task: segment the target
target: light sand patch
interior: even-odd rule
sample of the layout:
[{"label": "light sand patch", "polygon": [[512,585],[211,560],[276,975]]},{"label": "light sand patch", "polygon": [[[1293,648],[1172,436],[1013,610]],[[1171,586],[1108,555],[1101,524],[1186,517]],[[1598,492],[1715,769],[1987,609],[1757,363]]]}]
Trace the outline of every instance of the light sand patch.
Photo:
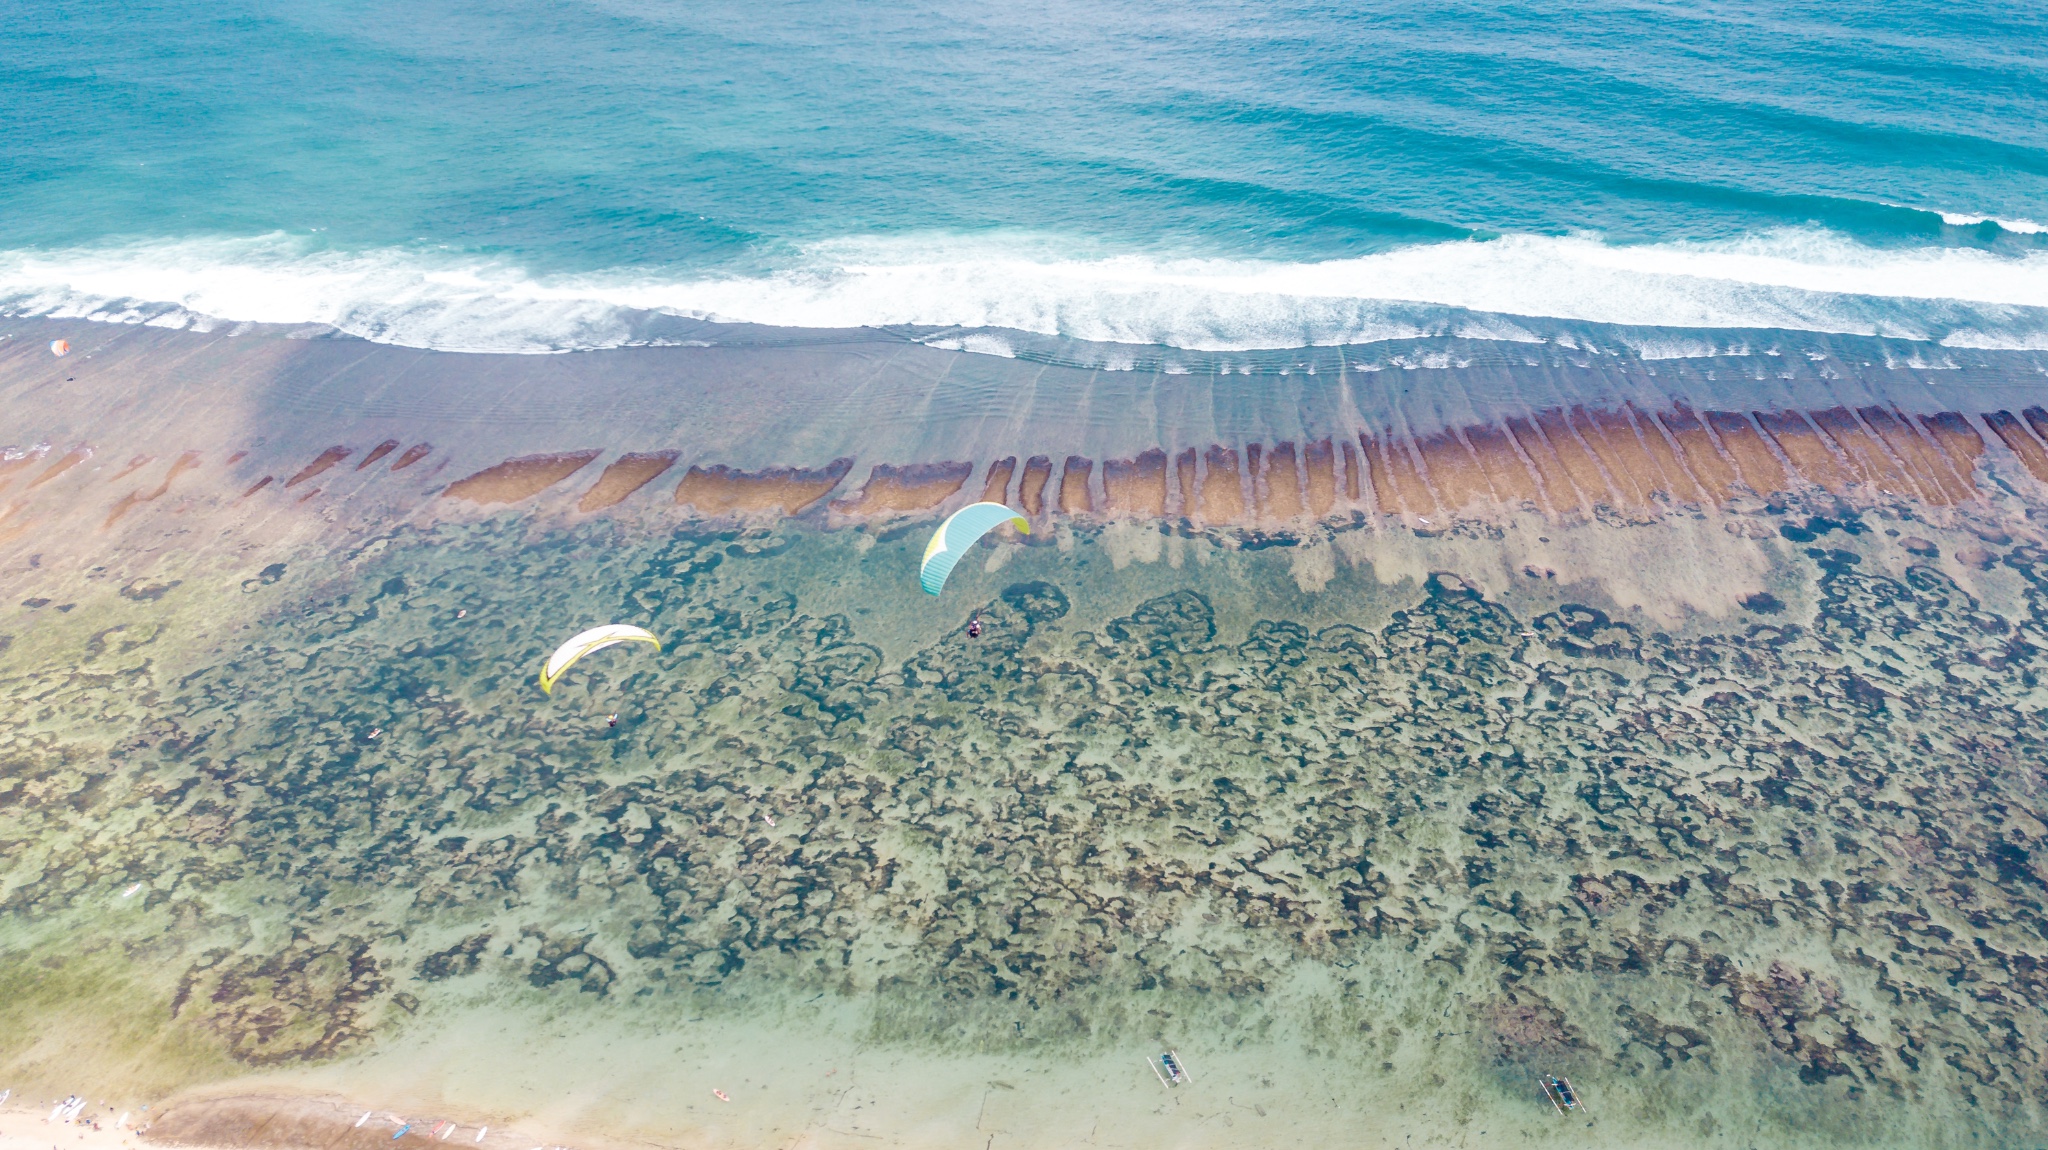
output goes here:
[{"label": "light sand patch", "polygon": [[1166,537],[1154,523],[1117,522],[1108,525],[1101,532],[1100,543],[1116,570],[1122,570],[1134,563],[1150,564],[1158,562],[1164,552]]},{"label": "light sand patch", "polygon": [[35,522],[34,517],[25,514],[28,508],[26,502],[16,501],[6,506],[4,510],[0,510],[0,542],[7,542],[24,535]]},{"label": "light sand patch", "polygon": [[1307,541],[1293,549],[1290,559],[1290,574],[1303,592],[1314,593],[1322,591],[1336,575],[1336,550],[1327,540],[1318,538]]},{"label": "light sand patch", "polygon": [[1779,548],[1775,532],[1760,524],[1762,539],[1727,531],[1727,517],[1675,517],[1623,527],[1554,524],[1538,516],[1515,516],[1499,540],[1455,534],[1429,538],[1400,530],[1386,533],[1342,532],[1333,537],[1334,556],[1350,564],[1368,563],[1382,585],[1424,581],[1432,571],[1452,570],[1490,597],[1501,596],[1530,581],[1591,587],[1620,607],[1637,609],[1664,626],[1678,625],[1695,614],[1724,618],[1740,612],[1740,599],[1764,590]]},{"label": "light sand patch", "polygon": [[1727,531],[1724,517],[1696,518],[1673,516],[1655,523],[1608,529],[1563,530],[1537,521],[1518,521],[1497,550],[1501,560],[1482,581],[1489,594],[1504,594],[1508,588],[1498,581],[1541,579],[1563,585],[1592,585],[1620,607],[1641,609],[1649,618],[1667,626],[1678,625],[1694,613],[1723,619],[1740,612],[1740,599],[1764,590],[1780,546],[1774,535],[1763,541]]}]

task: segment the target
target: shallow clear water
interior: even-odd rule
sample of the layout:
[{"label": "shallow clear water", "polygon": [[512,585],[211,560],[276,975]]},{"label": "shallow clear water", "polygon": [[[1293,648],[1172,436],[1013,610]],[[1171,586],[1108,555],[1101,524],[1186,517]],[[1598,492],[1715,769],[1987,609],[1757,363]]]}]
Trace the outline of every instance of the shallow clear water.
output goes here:
[{"label": "shallow clear water", "polygon": [[[1291,1145],[1365,1134],[1465,1145],[2017,1145],[2039,1137],[2036,971],[2040,761],[2032,713],[2045,566],[2038,546],[2016,546],[1974,595],[1866,522],[1764,547],[1772,605],[1673,631],[1541,579],[1484,597],[1431,567],[1495,572],[1501,550],[1588,540],[1535,522],[1436,540],[1343,531],[1312,546],[1236,550],[1146,526],[979,551],[936,604],[903,579],[916,538],[800,528],[634,540],[602,526],[536,535],[514,517],[378,534],[335,560],[276,551],[233,565],[171,563],[121,586],[46,579],[76,600],[26,611],[0,666],[4,947],[6,1066],[39,1084],[78,1081],[135,1106],[196,1083],[326,1089],[366,1107],[532,1129],[571,1145],[621,1138],[727,1144],[1003,1141]],[[530,672],[558,634],[617,617],[647,622],[667,648],[604,651],[544,698]],[[1738,547],[1724,531],[1652,525],[1647,578],[1683,579],[1689,550]],[[1557,1120],[1533,1079],[1566,1072],[1590,1101],[1594,1126]],[[1162,1048],[1181,1050],[1198,1081],[1165,1093],[1142,1063]],[[316,1146],[345,1135],[353,1110],[312,1128]],[[51,1032],[123,1038],[54,1048]],[[978,642],[956,630],[971,610],[990,625]]]}]

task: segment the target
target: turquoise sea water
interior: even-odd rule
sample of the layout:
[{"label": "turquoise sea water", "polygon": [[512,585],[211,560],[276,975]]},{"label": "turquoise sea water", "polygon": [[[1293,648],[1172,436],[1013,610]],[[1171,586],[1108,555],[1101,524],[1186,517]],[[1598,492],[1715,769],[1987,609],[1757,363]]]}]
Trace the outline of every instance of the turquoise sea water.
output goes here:
[{"label": "turquoise sea water", "polygon": [[[873,4],[324,2],[91,5],[32,0],[0,41],[0,126],[11,176],[0,184],[0,298],[12,312],[329,323],[374,338],[427,346],[532,350],[629,342],[624,316],[648,311],[775,324],[1003,327],[1074,337],[1216,349],[1352,342],[1419,331],[1500,332],[1474,315],[1543,316],[1684,328],[1773,327],[1862,332],[2000,348],[2048,343],[2048,20],[2027,5],[1677,3],[1509,4]],[[1441,312],[1389,311],[1387,301],[1417,301]]]},{"label": "turquoise sea water", "polygon": [[[825,414],[852,430],[847,495],[883,464],[1132,453],[1046,438],[1157,422],[1140,442],[1307,446],[1322,411],[1507,411],[1576,401],[1623,374],[1588,365],[1595,345],[1691,359],[1630,375],[1712,413],[1896,400],[1909,384],[1971,416],[2035,403],[2048,347],[2048,76],[2038,11],[1912,7],[32,2],[0,34],[0,311],[216,330],[251,320],[454,350],[551,351],[725,335],[688,321],[895,326],[910,338],[1028,360],[1060,340],[1154,345],[1128,376],[864,345],[521,360],[15,321],[0,363],[0,1085],[200,1115],[158,1133],[172,1142],[390,1147],[459,1120],[477,1150],[553,1145],[1925,1147],[2044,1145],[2048,556],[2025,462],[1991,443],[1957,473],[1985,497],[1962,509],[1876,493],[1740,498],[1654,517],[1504,510],[1422,533],[1384,514],[1305,528],[1301,538],[1046,515],[1031,540],[993,541],[932,600],[913,566],[928,521],[691,523],[673,500],[695,466],[819,466]],[[598,467],[502,510],[434,493],[477,468],[543,448],[677,452],[675,470],[601,513],[570,512]],[[641,622],[665,648],[597,655],[542,697],[534,665],[569,633]],[[265,1090],[338,1099],[321,1121],[278,1125]],[[1247,378],[1179,388],[1203,348]],[[1589,1101],[1566,1116],[1537,1075],[1566,1074]],[[1178,1051],[1195,1081],[1169,1088],[1151,1068]]]}]

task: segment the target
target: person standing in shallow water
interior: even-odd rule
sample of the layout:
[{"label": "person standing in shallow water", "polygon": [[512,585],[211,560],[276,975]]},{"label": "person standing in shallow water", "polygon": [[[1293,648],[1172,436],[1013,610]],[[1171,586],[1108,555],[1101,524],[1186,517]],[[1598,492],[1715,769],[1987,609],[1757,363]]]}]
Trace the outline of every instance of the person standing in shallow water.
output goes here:
[{"label": "person standing in shallow water", "polygon": [[982,624],[977,615],[970,619],[966,632],[969,638],[979,638],[982,632]]}]

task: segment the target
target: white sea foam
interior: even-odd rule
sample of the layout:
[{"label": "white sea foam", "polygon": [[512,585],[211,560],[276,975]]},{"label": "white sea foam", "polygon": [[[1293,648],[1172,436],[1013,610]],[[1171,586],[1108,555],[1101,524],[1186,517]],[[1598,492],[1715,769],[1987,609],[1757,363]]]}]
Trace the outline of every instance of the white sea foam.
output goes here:
[{"label": "white sea foam", "polygon": [[1988,333],[1972,329],[1959,329],[1948,334],[1940,340],[1942,346],[1974,349],[2048,351],[2048,331],[2038,331],[2028,334],[2000,333]]},{"label": "white sea foam", "polygon": [[2003,218],[1996,215],[1948,211],[1890,201],[1878,200],[1883,206],[1931,214],[1941,219],[1944,224],[1955,227],[1974,227],[1990,222],[2006,232],[2021,235],[2048,233],[2048,225],[2024,218]]},{"label": "white sea foam", "polygon": [[[163,241],[88,249],[0,253],[0,307],[8,312],[205,328],[219,321],[325,325],[381,342],[456,350],[539,352],[637,342],[636,317],[647,313],[801,327],[904,325],[1016,330],[1088,340],[1221,351],[1354,343],[1432,335],[1525,341],[1546,338],[1527,317],[1663,328],[1776,328],[1924,339],[1965,332],[1971,347],[2037,347],[2048,326],[2048,253],[2006,254],[1959,248],[1875,249],[1820,230],[1788,230],[1716,244],[1611,245],[1595,237],[1514,236],[1492,241],[1420,244],[1352,259],[1302,263],[1112,255],[1062,259],[1043,237],[849,239],[813,245],[781,271],[749,277],[630,270],[538,276],[510,263],[432,250],[332,251],[297,236]],[[1015,354],[999,336],[959,339],[966,350]]]},{"label": "white sea foam", "polygon": [[1937,213],[1946,225],[1967,227],[1989,222],[1995,224],[2003,230],[2017,234],[2040,234],[2048,231],[2048,225],[2025,219],[2007,219],[1991,216],[1944,212]]},{"label": "white sea foam", "polygon": [[1644,338],[1630,342],[1639,358],[1648,361],[1655,361],[1694,358],[1708,358],[1723,354],[1716,342],[1703,338],[1680,336],[1674,336],[1667,338]]},{"label": "white sea foam", "polygon": [[973,333],[959,338],[947,337],[934,338],[926,341],[931,346],[953,350],[959,350],[1016,359],[1017,351],[1011,342],[993,334],[983,333]]}]

